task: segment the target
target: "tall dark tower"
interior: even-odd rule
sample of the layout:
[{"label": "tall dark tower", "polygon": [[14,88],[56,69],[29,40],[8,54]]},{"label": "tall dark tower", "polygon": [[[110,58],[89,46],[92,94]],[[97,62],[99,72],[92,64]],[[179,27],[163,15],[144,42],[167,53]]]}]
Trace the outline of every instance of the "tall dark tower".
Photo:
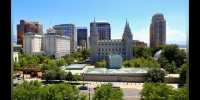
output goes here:
[{"label": "tall dark tower", "polygon": [[150,27],[150,47],[157,47],[161,45],[165,45],[166,43],[166,22],[164,18],[163,14],[158,13],[156,14],[152,17],[152,21]]},{"label": "tall dark tower", "polygon": [[95,62],[97,57],[96,52],[96,43],[98,39],[98,33],[97,32],[95,18],[94,20],[93,24],[94,23],[91,27],[90,32],[90,45],[91,49],[90,56],[92,61]]},{"label": "tall dark tower", "polygon": [[133,38],[131,30],[129,26],[129,24],[126,20],[126,22],[123,35],[122,40],[124,44],[124,46],[123,55],[124,55],[126,59],[130,59],[133,58],[133,50],[132,45],[133,41],[132,37]]}]

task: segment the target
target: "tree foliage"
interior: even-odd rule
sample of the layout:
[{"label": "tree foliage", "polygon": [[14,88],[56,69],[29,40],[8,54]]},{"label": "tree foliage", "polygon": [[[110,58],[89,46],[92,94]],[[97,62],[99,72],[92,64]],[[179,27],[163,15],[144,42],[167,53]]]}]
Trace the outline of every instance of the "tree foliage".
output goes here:
[{"label": "tree foliage", "polygon": [[140,57],[147,58],[152,57],[153,53],[152,55],[153,51],[153,49],[151,48],[135,47],[134,46],[133,52],[134,50],[134,56],[137,58],[142,58]]},{"label": "tree foliage", "polygon": [[129,60],[124,61],[123,63],[124,67],[136,67],[151,68],[159,68],[160,67],[159,63],[154,60],[155,59],[150,58],[146,58],[146,59],[142,57],[143,58],[137,58]]},{"label": "tree foliage", "polygon": [[143,88],[141,92],[140,93],[141,95],[141,99],[144,100],[188,100],[187,93],[187,89],[185,88],[181,88],[177,90],[173,88],[174,87],[168,85],[164,83],[145,83],[143,86]]},{"label": "tree foliage", "polygon": [[187,75],[188,65],[187,64],[183,64],[180,68],[179,70],[180,78],[180,83],[182,84],[186,83],[186,79]]},{"label": "tree foliage", "polygon": [[45,70],[44,77],[43,78],[48,81],[53,80],[62,80],[73,81],[77,81],[82,80],[82,77],[79,75],[72,75],[72,73],[70,72],[65,72],[61,70],[56,71],[54,70],[47,70],[46,72]]},{"label": "tree foliage", "polygon": [[112,86],[112,84],[104,84],[102,85],[97,87],[94,95],[93,100],[123,100],[122,97],[123,97],[123,93],[121,89],[114,89]]},{"label": "tree foliage", "polygon": [[21,84],[14,87],[13,92],[13,100],[86,100],[84,99],[80,99],[84,97],[81,95],[79,95],[79,90],[75,87],[69,84],[64,83],[60,84],[53,84],[46,86],[41,86],[41,83],[40,83],[36,81],[26,82],[25,80],[25,82]]},{"label": "tree foliage", "polygon": [[102,68],[106,68],[107,64],[108,63],[104,60],[100,61],[97,61],[95,64],[96,67]]},{"label": "tree foliage", "polygon": [[162,47],[161,59],[162,58],[168,60],[169,63],[172,63],[174,61],[176,65],[178,68],[183,64],[186,62],[186,52],[184,50],[180,50],[177,45],[166,45]]},{"label": "tree foliage", "polygon": [[165,74],[165,71],[164,71],[160,69],[156,68],[154,69],[149,70],[146,76],[147,77],[145,77],[147,82],[151,82],[155,83],[160,82],[164,82],[166,72]]}]

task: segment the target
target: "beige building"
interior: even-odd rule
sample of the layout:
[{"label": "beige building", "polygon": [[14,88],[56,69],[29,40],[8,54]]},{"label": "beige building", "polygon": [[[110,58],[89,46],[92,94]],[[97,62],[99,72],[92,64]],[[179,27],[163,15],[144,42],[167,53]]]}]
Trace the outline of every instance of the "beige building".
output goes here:
[{"label": "beige building", "polygon": [[66,55],[66,54],[70,54],[70,37],[66,36],[57,35],[56,33],[47,33],[46,35],[45,33],[43,40],[44,38],[43,42],[44,46],[44,53],[47,55],[52,56],[56,58],[59,58]]},{"label": "beige building", "polygon": [[42,45],[42,36],[40,35],[36,35],[35,33],[29,32],[27,33],[25,33],[24,36],[24,41],[23,39],[24,44],[23,42],[24,46],[23,49],[24,53],[29,54],[41,54],[42,52],[41,53]]}]

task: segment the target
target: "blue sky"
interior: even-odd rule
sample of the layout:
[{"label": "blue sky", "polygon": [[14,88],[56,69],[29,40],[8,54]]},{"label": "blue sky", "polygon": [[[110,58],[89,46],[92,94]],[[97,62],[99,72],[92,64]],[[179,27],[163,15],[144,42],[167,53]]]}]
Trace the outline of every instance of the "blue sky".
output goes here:
[{"label": "blue sky", "polygon": [[167,23],[167,43],[186,44],[188,31],[188,15],[188,9],[189,7],[188,0],[12,0],[12,21],[13,35],[16,36],[16,25],[19,23],[20,19],[24,19],[28,21],[38,21],[43,24],[43,31],[46,32],[46,29],[53,26],[53,25],[60,24],[73,23],[77,26],[85,26],[89,28],[89,24],[95,16],[96,21],[108,21],[111,25],[111,38],[114,39],[121,38],[123,31],[126,19],[129,21],[130,25],[133,35],[133,39],[144,41],[149,43],[149,27],[153,14],[158,12],[164,14]]}]

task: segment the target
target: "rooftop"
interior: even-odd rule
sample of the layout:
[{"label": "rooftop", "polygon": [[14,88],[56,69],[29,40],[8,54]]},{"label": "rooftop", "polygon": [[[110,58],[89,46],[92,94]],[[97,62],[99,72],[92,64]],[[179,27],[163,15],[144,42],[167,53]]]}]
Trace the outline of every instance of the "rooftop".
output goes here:
[{"label": "rooftop", "polygon": [[69,70],[80,70],[84,68],[87,64],[73,64],[66,66],[67,65],[61,66]]},{"label": "rooftop", "polygon": [[87,72],[85,73],[88,74],[142,74],[147,73],[147,70],[149,69],[139,68],[128,68],[114,69],[100,68],[88,68]]}]

